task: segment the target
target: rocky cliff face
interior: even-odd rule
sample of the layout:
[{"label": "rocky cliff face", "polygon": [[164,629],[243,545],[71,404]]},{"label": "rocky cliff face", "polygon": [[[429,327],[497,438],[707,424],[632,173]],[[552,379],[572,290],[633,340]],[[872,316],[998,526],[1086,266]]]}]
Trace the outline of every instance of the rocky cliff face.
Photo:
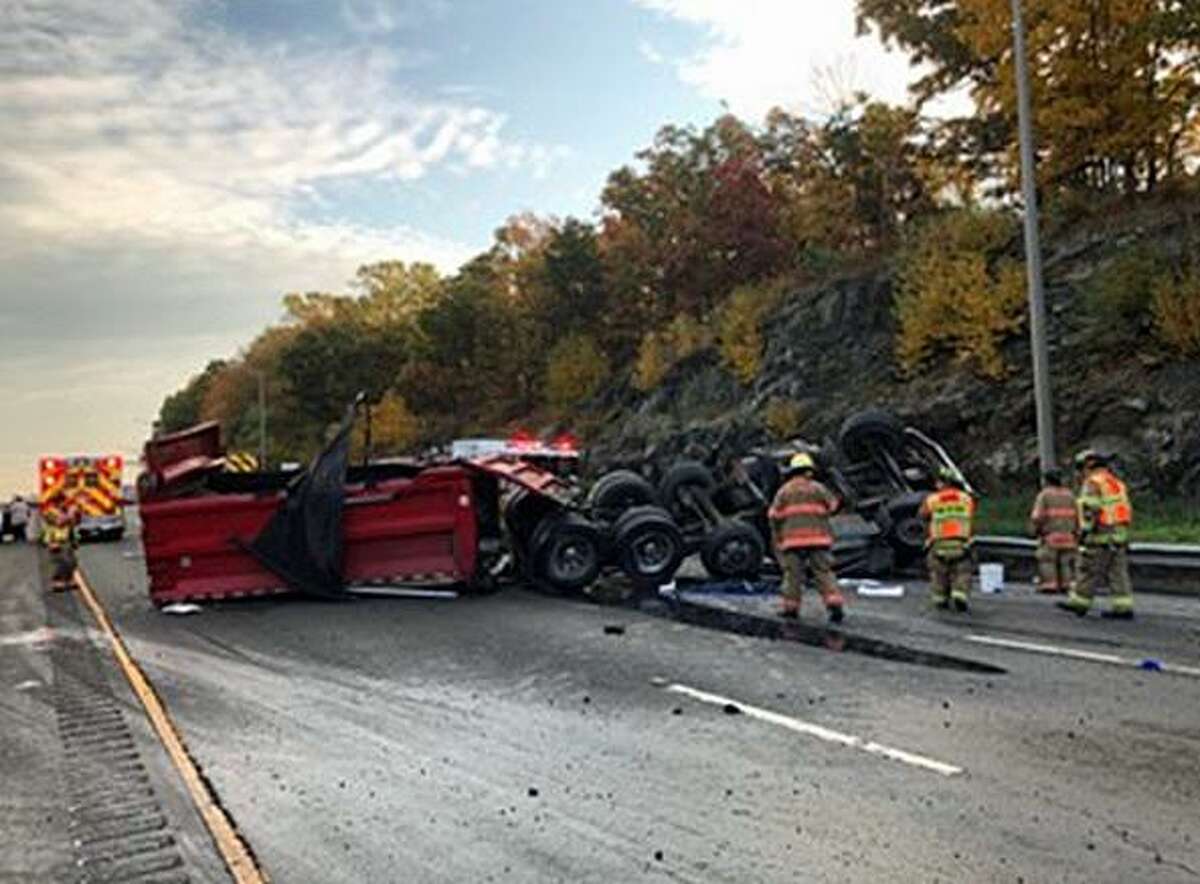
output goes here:
[{"label": "rocky cliff face", "polygon": [[[698,354],[671,372],[661,387],[644,396],[626,387],[610,391],[596,406],[605,427],[593,448],[597,463],[671,460],[692,444],[736,450],[773,441],[763,423],[764,409],[773,398],[796,402],[802,416],[800,435],[815,442],[835,433],[845,417],[866,407],[883,406],[942,441],[981,487],[996,491],[1017,480],[1025,488],[1037,477],[1035,417],[1028,339],[1017,336],[1005,346],[1011,373],[1001,382],[982,380],[967,367],[950,363],[909,378],[901,377],[893,355],[892,276],[884,271],[795,292],[766,325],[767,344],[761,373],[752,387],[739,386],[721,367],[714,352]],[[1200,495],[1200,362],[1170,357],[1153,344],[1147,327],[1106,334],[1082,309],[1087,285],[1121,244],[1106,238],[1081,237],[1049,251],[1047,258],[1052,368],[1059,453],[1063,459],[1087,444],[1114,452],[1136,487],[1167,493]]]}]

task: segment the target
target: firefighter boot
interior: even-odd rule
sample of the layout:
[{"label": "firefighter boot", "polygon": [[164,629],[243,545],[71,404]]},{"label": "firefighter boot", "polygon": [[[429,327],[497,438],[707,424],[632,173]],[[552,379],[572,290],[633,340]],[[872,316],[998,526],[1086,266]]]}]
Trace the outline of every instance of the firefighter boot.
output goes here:
[{"label": "firefighter boot", "polygon": [[967,613],[969,610],[969,603],[967,594],[962,592],[953,592],[951,598],[952,603],[955,611],[959,613]]},{"label": "firefighter boot", "polygon": [[784,596],[782,600],[781,607],[778,613],[781,618],[791,620],[798,620],[800,616],[800,600],[789,596]]},{"label": "firefighter boot", "polygon": [[836,625],[843,622],[845,614],[843,600],[827,601],[826,608],[829,622]]},{"label": "firefighter boot", "polygon": [[1068,595],[1067,600],[1056,602],[1056,607],[1061,610],[1074,614],[1079,617],[1085,617],[1091,608],[1091,599],[1072,590]]},{"label": "firefighter boot", "polygon": [[1130,620],[1134,619],[1133,605],[1133,599],[1132,595],[1114,595],[1111,599],[1111,607],[1101,613],[1101,617],[1105,619],[1116,620]]}]

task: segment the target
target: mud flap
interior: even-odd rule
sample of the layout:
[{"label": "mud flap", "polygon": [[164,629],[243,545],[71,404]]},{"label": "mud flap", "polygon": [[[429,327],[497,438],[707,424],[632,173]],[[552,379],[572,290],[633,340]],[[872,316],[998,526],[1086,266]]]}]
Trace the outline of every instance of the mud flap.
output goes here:
[{"label": "mud flap", "polygon": [[357,405],[348,408],[337,434],[305,472],[289,485],[284,502],[258,536],[243,547],[260,562],[298,592],[322,598],[346,597],[342,568],[344,540],[342,527],[351,435]]}]

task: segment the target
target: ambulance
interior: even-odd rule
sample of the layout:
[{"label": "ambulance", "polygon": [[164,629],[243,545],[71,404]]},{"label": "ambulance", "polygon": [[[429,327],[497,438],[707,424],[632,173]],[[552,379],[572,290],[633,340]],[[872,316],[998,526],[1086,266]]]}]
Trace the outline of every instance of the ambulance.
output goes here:
[{"label": "ambulance", "polygon": [[42,457],[39,462],[39,510],[43,517],[50,512],[75,512],[78,518],[77,532],[80,539],[118,540],[123,537],[126,526],[122,480],[124,461],[120,455],[89,456],[89,455],[64,457],[54,456]]}]

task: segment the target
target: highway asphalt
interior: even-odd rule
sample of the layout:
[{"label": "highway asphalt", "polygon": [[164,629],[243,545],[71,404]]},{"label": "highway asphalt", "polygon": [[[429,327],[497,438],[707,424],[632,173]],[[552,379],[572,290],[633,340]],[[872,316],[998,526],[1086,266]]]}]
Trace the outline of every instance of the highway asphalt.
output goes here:
[{"label": "highway asphalt", "polygon": [[181,781],[150,728],[141,708],[115,665],[107,644],[73,594],[47,594],[45,554],[30,545],[5,544],[0,549],[0,883],[53,884],[60,882],[130,882],[174,884],[228,881],[228,875]]},{"label": "highway asphalt", "polygon": [[275,882],[508,881],[1188,881],[1200,877],[1200,678],[969,642],[977,635],[1138,660],[1154,655],[1180,666],[1199,666],[1200,605],[1188,600],[1143,597],[1139,622],[1076,621],[1026,593],[979,600],[969,624],[928,613],[910,591],[906,601],[859,601],[845,632],[990,665],[1004,673],[975,673],[829,649],[846,643],[774,641],[680,623],[660,608],[647,614],[510,590],[493,597],[449,601],[376,599],[337,604],[281,599],[211,606],[193,616],[166,616],[147,604],[141,562],[131,544],[88,547],[83,559],[92,583],[159,691],[226,808]]},{"label": "highway asphalt", "polygon": [[[85,547],[82,560],[93,585],[165,703],[221,802],[274,882],[968,881],[1193,881],[1200,877],[1200,678],[972,642],[971,635],[1137,660],[1153,655],[1177,665],[1200,667],[1200,605],[1188,600],[1143,597],[1139,622],[1124,624],[1068,618],[1025,592],[979,600],[968,624],[927,612],[911,590],[905,601],[857,601],[840,642],[825,633],[811,608],[807,628],[773,641],[679,622],[660,604],[648,612],[604,607],[512,589],[488,598],[451,600],[371,599],[340,604],[278,599],[208,606],[193,616],[169,616],[150,607],[134,542]],[[0,841],[0,880],[23,880],[21,868],[61,869],[70,858],[56,813],[62,796],[25,789],[15,803],[24,828]],[[45,710],[10,711],[29,694],[19,683],[50,677],[31,646],[0,645],[7,733],[51,747],[53,731]],[[1004,670],[974,672],[872,656],[872,640]],[[50,616],[27,595],[24,611],[5,606],[4,634],[28,635]],[[212,868],[188,820],[172,819],[192,867]],[[1,768],[6,781],[32,781],[25,758]],[[156,789],[174,795],[171,769],[151,765]],[[767,602],[732,598],[703,600],[744,612]],[[31,825],[28,814],[45,812],[45,825]],[[44,747],[45,764],[62,764]]]}]

